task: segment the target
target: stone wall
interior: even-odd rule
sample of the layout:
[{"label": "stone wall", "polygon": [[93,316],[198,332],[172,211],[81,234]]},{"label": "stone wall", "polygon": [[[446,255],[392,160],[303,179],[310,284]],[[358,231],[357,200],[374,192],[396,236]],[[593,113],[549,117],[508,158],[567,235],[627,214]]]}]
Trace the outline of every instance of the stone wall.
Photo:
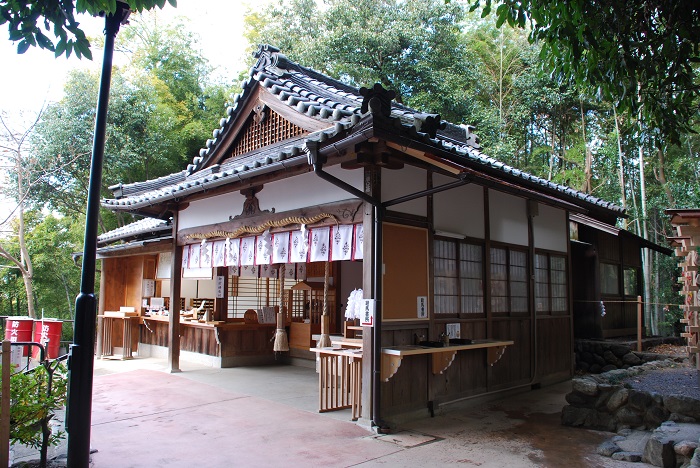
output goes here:
[{"label": "stone wall", "polygon": [[[617,369],[624,369],[660,359],[658,354],[636,351],[636,342],[627,342],[605,341],[576,339],[574,347],[575,348],[576,370],[583,372],[597,374]],[[657,339],[645,339],[643,343],[644,349],[663,343],[676,343],[676,338],[659,338]]]},{"label": "stone wall", "polygon": [[675,395],[664,396],[654,393],[648,393],[629,388],[624,385],[625,380],[646,371],[678,365],[675,361],[669,359],[662,361],[655,361],[626,369],[618,369],[595,375],[591,374],[572,378],[572,392],[565,397],[568,403],[562,410],[562,424],[568,426],[583,427],[614,432],[626,428],[635,428],[654,429],[666,421],[687,422],[700,422],[700,401],[690,397]]}]

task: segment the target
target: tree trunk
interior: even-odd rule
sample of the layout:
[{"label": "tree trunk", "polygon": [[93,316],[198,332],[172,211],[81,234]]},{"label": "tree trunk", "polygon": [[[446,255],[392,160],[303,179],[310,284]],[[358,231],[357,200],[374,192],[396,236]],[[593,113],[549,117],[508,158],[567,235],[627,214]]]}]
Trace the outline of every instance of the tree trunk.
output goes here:
[{"label": "tree trunk", "polygon": [[657,149],[657,152],[659,164],[657,175],[657,179],[662,186],[667,197],[668,204],[672,208],[676,208],[676,202],[667,182],[665,174],[665,158],[664,153],[662,149]]},{"label": "tree trunk", "polygon": [[583,106],[583,102],[581,98],[580,99],[581,122],[582,126],[582,134],[584,146],[585,160],[585,166],[584,173],[585,177],[584,186],[584,192],[588,194],[592,193],[592,153],[589,149],[587,142],[586,135],[586,124],[584,111]]},{"label": "tree trunk", "polygon": [[[641,115],[641,107],[638,118],[639,133],[638,134],[638,146],[640,177],[640,197],[641,209],[642,231],[641,235],[645,240],[649,240],[648,221],[646,198],[645,166],[643,150],[644,138]],[[658,334],[658,324],[652,315],[651,310],[651,257],[649,249],[642,249],[642,261],[644,285],[644,291],[645,313],[647,330],[654,334]]]},{"label": "tree trunk", "polygon": [[18,219],[19,217],[19,233],[18,237],[21,253],[20,263],[22,263],[22,274],[27,297],[27,313],[29,317],[36,318],[34,297],[33,288],[33,267],[26,244],[25,235],[24,210],[22,201],[20,202]]},{"label": "tree trunk", "polygon": [[[613,109],[615,124],[618,152],[619,175],[619,179],[621,202],[622,207],[625,211],[627,209],[626,190],[625,184],[624,167],[624,160],[621,143],[621,138],[616,110],[615,106],[613,104]],[[628,223],[627,219],[623,219],[623,228],[628,229]]]}]

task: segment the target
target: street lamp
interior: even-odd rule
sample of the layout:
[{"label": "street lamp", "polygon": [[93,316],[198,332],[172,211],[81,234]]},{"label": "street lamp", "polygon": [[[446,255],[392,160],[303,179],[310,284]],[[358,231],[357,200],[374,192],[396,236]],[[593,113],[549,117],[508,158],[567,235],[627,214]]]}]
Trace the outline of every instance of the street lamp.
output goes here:
[{"label": "street lamp", "polygon": [[126,24],[131,11],[127,3],[117,2],[117,8],[114,13],[106,15],[105,26],[105,42],[100,84],[97,106],[88,192],[80,292],[76,300],[74,338],[73,343],[70,347],[68,365],[68,390],[66,414],[66,430],[68,434],[68,444],[67,461],[70,468],[88,467],[89,463],[94,356],[95,325],[97,309],[97,303],[94,292],[95,284],[97,237],[107,114],[111,76],[114,41],[121,25]]}]

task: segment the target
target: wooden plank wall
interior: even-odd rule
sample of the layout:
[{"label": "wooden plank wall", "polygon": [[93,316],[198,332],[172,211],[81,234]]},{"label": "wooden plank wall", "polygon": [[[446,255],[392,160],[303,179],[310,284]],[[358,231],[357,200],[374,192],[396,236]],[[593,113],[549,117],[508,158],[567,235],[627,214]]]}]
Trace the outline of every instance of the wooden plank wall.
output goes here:
[{"label": "wooden plank wall", "polygon": [[571,316],[546,316],[537,318],[537,368],[538,382],[547,384],[564,380],[573,376],[573,346],[571,333],[566,332],[571,329]]}]

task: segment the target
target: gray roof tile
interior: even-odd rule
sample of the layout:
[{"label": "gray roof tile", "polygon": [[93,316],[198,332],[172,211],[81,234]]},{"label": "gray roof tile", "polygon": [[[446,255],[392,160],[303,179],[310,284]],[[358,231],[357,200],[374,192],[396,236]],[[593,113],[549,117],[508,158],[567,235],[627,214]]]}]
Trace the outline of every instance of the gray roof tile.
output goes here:
[{"label": "gray roof tile", "polygon": [[[281,164],[285,166],[305,164],[304,141],[308,139],[322,142],[341,132],[348,131],[360,120],[362,99],[359,90],[290,61],[273,47],[263,46],[258,53],[258,62],[251,70],[242,87],[242,92],[233,98],[233,105],[226,110],[227,117],[220,119],[220,128],[213,129],[212,136],[185,171],[149,181],[110,187],[115,193],[115,198],[103,200],[103,206],[117,210],[131,210],[177,198],[279,168]],[[239,110],[252,93],[255,84],[261,85],[291,108],[328,123],[328,129],[295,138],[228,160],[217,166],[215,175],[206,165],[217,149],[218,144],[234,122]],[[400,104],[392,103],[391,116],[394,128],[425,144],[457,155],[474,168],[485,167],[512,176],[526,184],[535,184],[553,192],[622,214],[624,210],[616,205],[561,185],[528,174],[485,155],[470,128],[449,124],[445,130],[438,130],[436,139],[416,130],[414,117],[421,113]]]}]

